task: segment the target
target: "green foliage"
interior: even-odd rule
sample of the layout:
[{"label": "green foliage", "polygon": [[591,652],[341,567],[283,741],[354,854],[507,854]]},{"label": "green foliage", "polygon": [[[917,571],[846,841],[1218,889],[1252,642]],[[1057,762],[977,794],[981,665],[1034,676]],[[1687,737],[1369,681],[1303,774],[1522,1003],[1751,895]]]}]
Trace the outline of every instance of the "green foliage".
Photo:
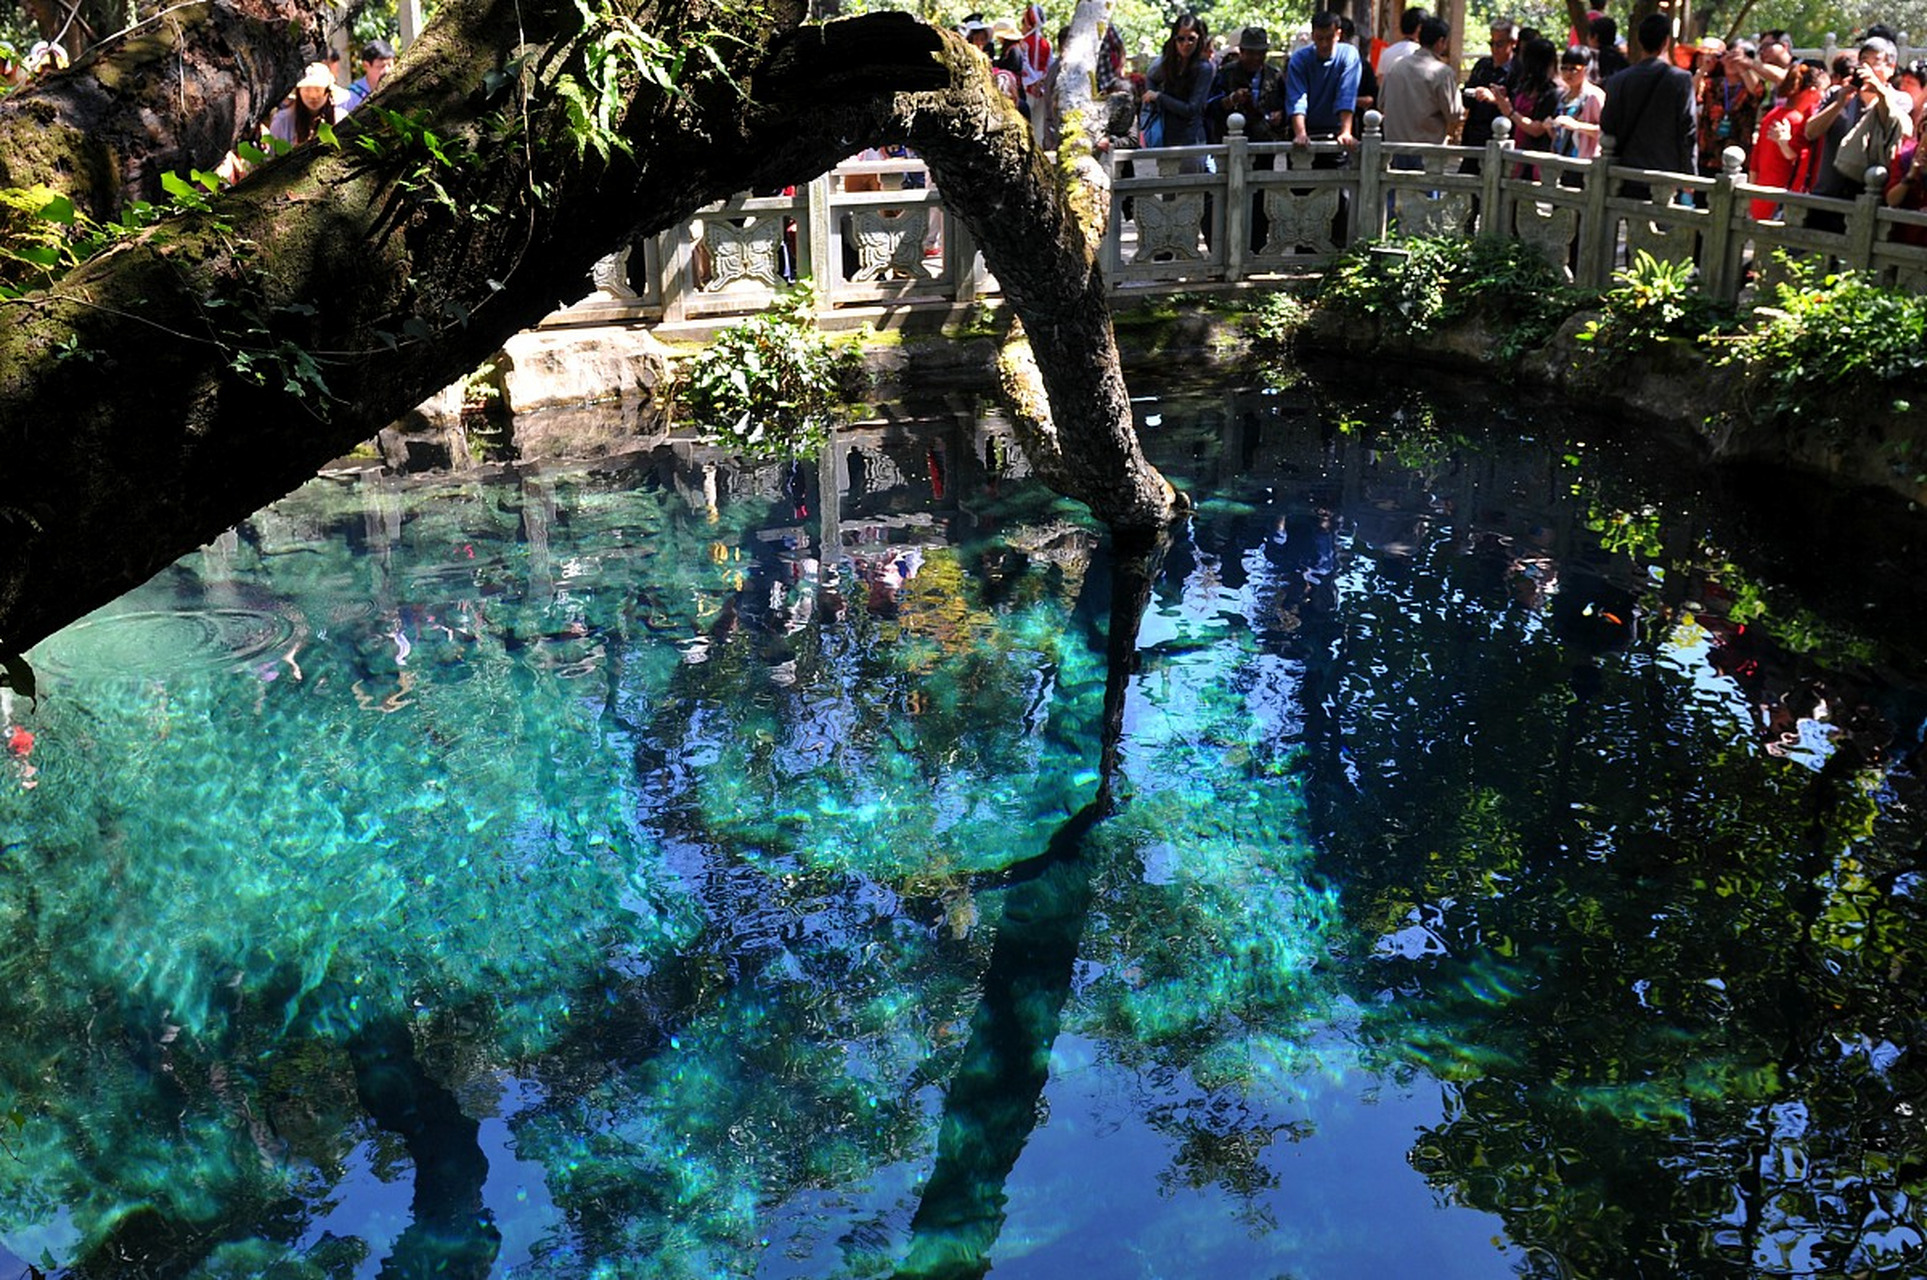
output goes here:
[{"label": "green foliage", "polygon": [[1723,363],[1746,365],[1765,396],[1750,409],[1762,421],[1857,420],[1892,409],[1904,411],[1927,366],[1927,298],[1878,287],[1864,275],[1851,272],[1822,275],[1820,268],[1782,256],[1779,260],[1787,276],[1774,290],[1774,307],[1761,311],[1763,321],[1724,343]]},{"label": "green foliage", "polygon": [[[443,137],[414,116],[367,103],[358,114],[370,120],[370,125],[352,136],[352,145],[369,163],[393,174],[395,183],[413,204],[437,206],[466,218],[486,218],[498,211],[490,207],[458,203],[444,182],[466,170],[478,168],[482,162],[465,139]],[[344,147],[333,129],[324,122],[319,137],[323,145],[338,148]]]},{"label": "green foliage", "polygon": [[[43,185],[0,188],[0,297],[14,297],[47,284],[114,241],[157,220],[159,213],[147,202],[133,202],[117,219],[102,224],[78,209],[68,197]],[[185,183],[176,175],[168,175],[174,182]],[[208,177],[196,171],[196,178]]]},{"label": "green foliage", "polygon": [[1695,9],[1694,18],[1705,22],[1708,32],[1724,37],[1734,31],[1750,33],[1776,29],[1788,30],[1798,46],[1822,46],[1830,32],[1843,44],[1877,20],[1919,39],[1927,30],[1927,0],[1765,0],[1754,6],[1743,0],[1722,0],[1712,5]]},{"label": "green foliage", "polygon": [[[1116,25],[1129,53],[1155,56],[1177,14],[1188,9],[1202,17],[1212,32],[1229,32],[1234,40],[1238,29],[1249,22],[1268,26],[1273,34],[1274,47],[1280,47],[1279,33],[1303,24],[1309,13],[1270,3],[1240,5],[1235,11],[1206,4],[1194,8],[1164,0],[1115,0],[1108,8],[1108,20]],[[847,16],[880,11],[906,11],[936,26],[954,29],[966,13],[981,10],[996,16],[1018,17],[1022,6],[1013,4],[1005,10],[987,10],[973,0],[844,0],[840,12]],[[1048,11],[1053,24],[1048,33],[1055,42],[1056,23],[1070,20],[1068,7],[1061,13]]]},{"label": "green foliage", "polygon": [[1543,259],[1513,243],[1457,237],[1389,239],[1358,246],[1346,254],[1326,276],[1319,300],[1361,317],[1371,317],[1394,332],[1414,334],[1465,319],[1475,313],[1510,330],[1505,341],[1514,350],[1531,336],[1543,336],[1572,308],[1577,295]]},{"label": "green foliage", "polygon": [[570,133],[580,155],[592,151],[605,163],[613,153],[631,154],[631,147],[617,132],[618,112],[638,83],[654,87],[664,97],[683,93],[691,55],[741,92],[722,61],[718,42],[733,38],[713,29],[693,34],[689,40],[672,42],[655,33],[634,17],[603,5],[593,7],[585,0],[575,0],[583,22],[583,77],[565,73],[557,79],[555,89],[569,116]]},{"label": "green foliage", "polygon": [[0,299],[47,287],[54,279],[127,236],[152,225],[174,211],[210,212],[210,196],[223,185],[217,174],[192,168],[187,174],[163,173],[162,184],[169,196],[168,204],[158,207],[146,201],[132,201],[114,219],[98,221],[76,207],[69,197],[43,185],[0,188]]},{"label": "green foliage", "polygon": [[1288,347],[1298,331],[1310,317],[1311,309],[1303,299],[1288,291],[1280,291],[1267,295],[1249,310],[1245,326],[1255,346],[1265,349],[1280,350]]},{"label": "green foliage", "polygon": [[1690,260],[1661,260],[1642,250],[1637,252],[1631,268],[1616,274],[1617,285],[1599,298],[1603,314],[1575,336],[1580,342],[1589,344],[1597,357],[1610,364],[1627,354],[1678,341],[1692,343],[1733,324],[1732,313],[1698,293],[1695,282],[1696,268]]},{"label": "green foliage", "polygon": [[854,344],[834,344],[814,326],[814,290],[805,283],[785,294],[765,313],[725,330],[686,367],[678,396],[695,421],[717,444],[751,458],[788,458],[812,453],[827,439],[830,411],[850,386],[858,354]]},{"label": "green foliage", "polygon": [[1664,552],[1660,531],[1660,515],[1653,505],[1643,505],[1635,511],[1622,510],[1602,501],[1595,495],[1589,502],[1584,524],[1588,530],[1598,535],[1601,548],[1611,554],[1625,553],[1632,559],[1658,560]]},{"label": "green foliage", "polygon": [[78,216],[71,200],[42,185],[29,188],[0,188],[0,282],[11,284],[38,278],[71,265],[74,259],[70,231]]}]

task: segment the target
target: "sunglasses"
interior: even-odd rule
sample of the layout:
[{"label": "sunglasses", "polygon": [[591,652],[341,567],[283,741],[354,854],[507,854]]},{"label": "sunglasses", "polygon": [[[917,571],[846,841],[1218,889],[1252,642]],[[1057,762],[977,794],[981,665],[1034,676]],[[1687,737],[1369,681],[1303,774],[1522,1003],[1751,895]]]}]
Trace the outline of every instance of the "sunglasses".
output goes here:
[{"label": "sunglasses", "polygon": [[1174,39],[1175,43],[1185,44],[1188,43],[1197,43],[1199,37],[1195,34],[1188,33],[1177,35]]}]

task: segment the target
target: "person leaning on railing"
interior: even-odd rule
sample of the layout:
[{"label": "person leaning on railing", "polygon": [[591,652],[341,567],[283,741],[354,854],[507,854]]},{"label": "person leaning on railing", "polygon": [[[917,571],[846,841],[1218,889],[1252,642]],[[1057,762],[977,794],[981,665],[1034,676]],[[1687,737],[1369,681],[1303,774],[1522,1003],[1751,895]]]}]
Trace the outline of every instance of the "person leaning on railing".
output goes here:
[{"label": "person leaning on railing", "polygon": [[1348,151],[1356,147],[1354,118],[1360,78],[1361,57],[1355,47],[1340,41],[1340,18],[1331,11],[1319,11],[1312,20],[1312,42],[1294,51],[1287,62],[1285,78],[1285,107],[1293,144],[1303,149],[1315,140],[1335,140]]}]

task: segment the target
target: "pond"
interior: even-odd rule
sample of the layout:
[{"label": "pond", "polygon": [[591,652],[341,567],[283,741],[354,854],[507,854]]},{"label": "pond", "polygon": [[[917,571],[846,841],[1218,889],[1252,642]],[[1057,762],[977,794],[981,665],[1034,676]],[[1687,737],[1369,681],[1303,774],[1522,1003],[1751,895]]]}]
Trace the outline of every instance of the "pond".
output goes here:
[{"label": "pond", "polygon": [[580,1276],[1425,1277],[1922,1274],[1927,883],[1923,884],[1918,530],[1885,510],[1774,476],[1705,478],[1684,453],[1560,410],[1505,407],[1359,373],[1238,388],[1173,388],[1138,405],[1147,448],[1196,505],[1168,548],[1116,547],[1035,483],[997,421],[908,410],[850,431],[825,462],[738,470],[690,445],[598,465],[436,481],[322,478],[34,652],[40,699],[11,699],[0,802],[0,1276]]}]

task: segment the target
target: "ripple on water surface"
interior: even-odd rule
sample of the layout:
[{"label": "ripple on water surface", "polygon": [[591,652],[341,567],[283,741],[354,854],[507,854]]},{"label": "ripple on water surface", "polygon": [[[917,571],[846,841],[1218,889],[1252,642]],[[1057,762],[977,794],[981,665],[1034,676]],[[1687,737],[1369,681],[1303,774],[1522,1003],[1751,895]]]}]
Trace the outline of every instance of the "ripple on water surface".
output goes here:
[{"label": "ripple on water surface", "polygon": [[91,617],[65,629],[41,644],[33,654],[36,667],[47,672],[76,677],[159,677],[233,670],[291,644],[297,634],[295,621],[278,613],[238,607],[226,607],[173,611],[140,611]]}]

